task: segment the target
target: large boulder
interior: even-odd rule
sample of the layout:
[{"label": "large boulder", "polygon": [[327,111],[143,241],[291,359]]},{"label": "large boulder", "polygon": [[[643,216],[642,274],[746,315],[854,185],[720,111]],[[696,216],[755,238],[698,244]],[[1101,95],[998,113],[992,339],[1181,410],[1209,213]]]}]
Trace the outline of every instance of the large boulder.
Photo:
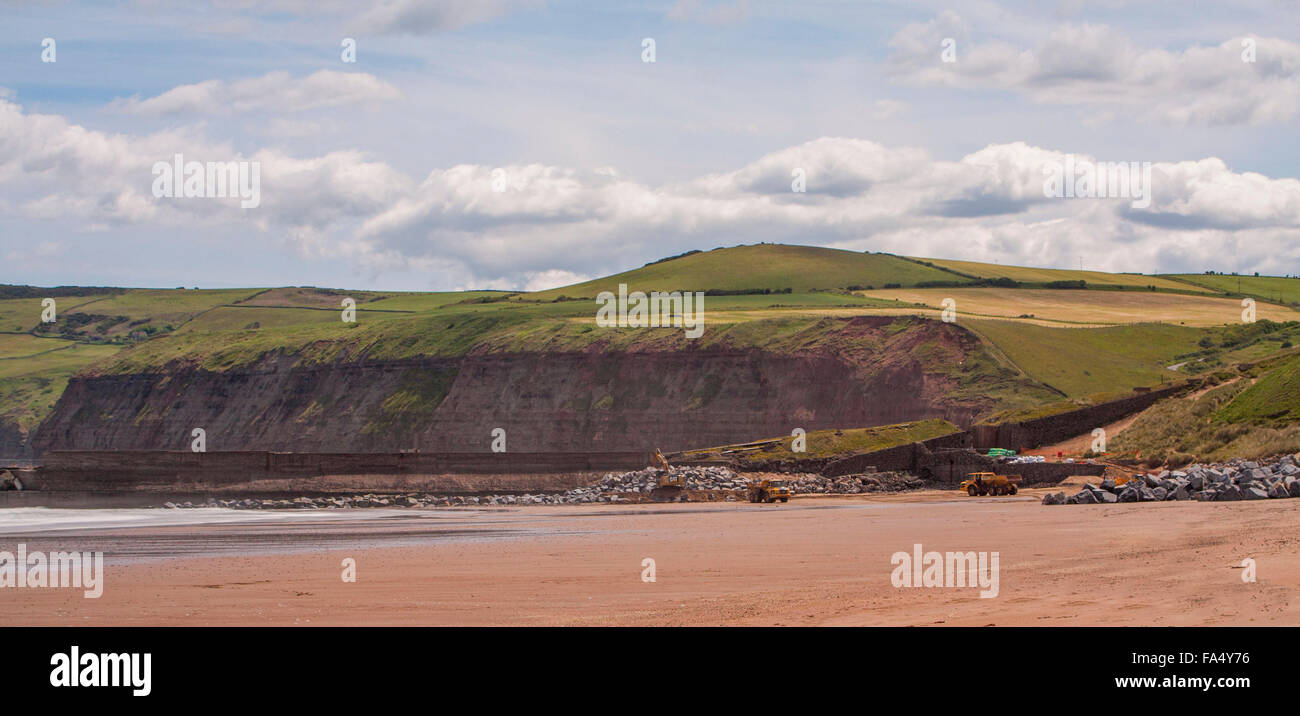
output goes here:
[{"label": "large boulder", "polygon": [[1221,487],[1214,496],[1214,501],[1238,501],[1243,499],[1242,488],[1232,485]]},{"label": "large boulder", "polygon": [[0,491],[16,490],[16,478],[10,471],[6,470],[0,472]]},{"label": "large boulder", "polygon": [[1286,484],[1290,497],[1300,497],[1300,479],[1293,478],[1289,478]]},{"label": "large boulder", "polygon": [[1276,482],[1269,488],[1268,495],[1271,498],[1287,498],[1290,496],[1287,488],[1280,482]]},{"label": "large boulder", "polygon": [[1097,494],[1094,490],[1085,489],[1074,496],[1075,500],[1075,504],[1097,504],[1099,501]]},{"label": "large boulder", "polygon": [[1137,487],[1130,484],[1125,487],[1118,496],[1118,501],[1126,503],[1129,502],[1138,502],[1140,498],[1139,491]]},{"label": "large boulder", "polygon": [[1066,497],[1064,492],[1059,492],[1057,493],[1049,493],[1045,495],[1042,500],[1042,505],[1059,505],[1066,504]]},{"label": "large boulder", "polygon": [[1166,487],[1162,485],[1151,490],[1153,501],[1164,501],[1169,493],[1170,492]]},{"label": "large boulder", "polygon": [[1244,492],[1244,499],[1252,500],[1269,499],[1269,493],[1264,489],[1257,487],[1249,487]]},{"label": "large boulder", "polygon": [[1116,482],[1112,479],[1106,479],[1101,483],[1100,488],[1108,492],[1114,492],[1116,489]]},{"label": "large boulder", "polygon": [[1188,481],[1188,486],[1194,490],[1202,490],[1205,486],[1205,476],[1200,473],[1189,476]]},{"label": "large boulder", "polygon": [[1096,494],[1098,495],[1101,503],[1112,504],[1118,502],[1118,496],[1111,492],[1101,492]]}]

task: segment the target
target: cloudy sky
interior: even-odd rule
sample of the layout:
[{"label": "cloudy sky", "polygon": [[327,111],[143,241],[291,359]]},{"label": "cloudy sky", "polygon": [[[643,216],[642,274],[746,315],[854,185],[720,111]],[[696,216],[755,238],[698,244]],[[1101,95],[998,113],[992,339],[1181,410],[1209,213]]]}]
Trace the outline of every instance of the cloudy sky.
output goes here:
[{"label": "cloudy sky", "polygon": [[[379,289],[546,288],[617,271],[682,251],[765,241],[1045,266],[1147,272],[1220,270],[1300,274],[1300,12],[1291,0],[1198,3],[1118,0],[1011,2],[681,0],[611,3],[552,0],[219,0],[215,2],[0,2],[0,283],[218,287],[308,285]],[[242,209],[238,200],[154,197],[154,166],[177,155],[199,162],[258,162],[261,205]],[[1044,167],[1081,161],[1151,163],[1151,206],[1136,209],[1129,199],[1044,197]],[[356,62],[343,61],[343,39],[356,39]],[[806,192],[791,191],[794,173],[804,176]]]}]

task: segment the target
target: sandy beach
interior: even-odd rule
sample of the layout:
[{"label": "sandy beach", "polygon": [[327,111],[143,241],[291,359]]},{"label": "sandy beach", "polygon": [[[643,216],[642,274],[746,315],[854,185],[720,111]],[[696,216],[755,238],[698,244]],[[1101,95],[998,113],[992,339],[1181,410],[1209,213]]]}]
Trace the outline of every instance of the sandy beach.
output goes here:
[{"label": "sandy beach", "polygon": [[[1300,585],[1300,501],[1213,503],[1181,502],[1042,507],[1043,490],[1026,490],[1018,497],[968,498],[947,490],[880,496],[798,497],[786,505],[716,504],[532,507],[501,509],[320,511],[271,514],[197,510],[191,519],[207,524],[136,524],[62,529],[57,521],[0,528],[0,548],[103,550],[106,559],[104,595],[90,600],[74,589],[0,589],[0,625],[1295,625],[1300,617],[1294,598]],[[999,595],[983,600],[977,588],[895,588],[891,555],[919,544],[925,550],[999,553]],[[1257,582],[1243,583],[1241,564],[1246,557],[1256,560]],[[345,557],[356,561],[356,582],[342,581]],[[655,582],[642,581],[644,559],[654,559]],[[187,511],[152,511],[184,522]]]}]

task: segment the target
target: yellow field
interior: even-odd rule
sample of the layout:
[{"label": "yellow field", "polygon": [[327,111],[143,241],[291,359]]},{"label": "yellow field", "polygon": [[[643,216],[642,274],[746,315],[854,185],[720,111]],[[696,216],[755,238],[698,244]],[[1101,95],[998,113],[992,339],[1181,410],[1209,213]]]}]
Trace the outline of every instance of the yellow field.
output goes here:
[{"label": "yellow field", "polygon": [[[962,315],[1005,318],[1032,317],[1035,321],[1085,325],[1110,325],[1147,322],[1157,322],[1191,326],[1212,326],[1242,322],[1241,300],[1206,296],[1193,296],[1152,292],[1041,289],[945,288],[941,289],[894,289],[859,292],[866,297],[924,304],[937,311],[946,297],[954,299],[959,320]],[[1260,303],[1256,306],[1256,318],[1279,321],[1300,320],[1300,312],[1276,305]]]},{"label": "yellow field", "polygon": [[1122,274],[1087,271],[1025,267],[940,259],[917,259],[938,266],[981,278],[1007,278],[1024,283],[1040,283],[1084,280],[1089,286],[1155,286],[1161,289],[1211,293],[1210,289],[1179,281],[1141,274]]},{"label": "yellow field", "polygon": [[[705,300],[705,321],[712,323],[734,323],[797,316],[849,317],[863,315],[918,315],[939,318],[944,299],[951,298],[956,302],[957,317],[1009,319],[1019,323],[1057,327],[1095,327],[1154,322],[1193,327],[1216,326],[1241,322],[1242,307],[1239,299],[1161,293],[1091,290],[963,288],[912,289],[905,288],[855,292],[864,297],[897,302],[897,308],[811,307],[711,310]],[[1282,306],[1260,303],[1256,307],[1256,318],[1282,322],[1300,320],[1300,312]],[[594,323],[593,315],[573,318],[575,322]]]}]

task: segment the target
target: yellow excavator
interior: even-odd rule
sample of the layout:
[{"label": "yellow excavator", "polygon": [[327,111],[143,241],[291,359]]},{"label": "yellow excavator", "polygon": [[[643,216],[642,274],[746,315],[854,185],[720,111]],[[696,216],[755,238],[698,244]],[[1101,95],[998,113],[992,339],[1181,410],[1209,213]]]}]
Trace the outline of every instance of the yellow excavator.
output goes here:
[{"label": "yellow excavator", "polygon": [[680,473],[673,473],[667,460],[657,447],[654,452],[654,465],[663,471],[659,478],[656,496],[676,496],[684,488],[683,477]]}]

